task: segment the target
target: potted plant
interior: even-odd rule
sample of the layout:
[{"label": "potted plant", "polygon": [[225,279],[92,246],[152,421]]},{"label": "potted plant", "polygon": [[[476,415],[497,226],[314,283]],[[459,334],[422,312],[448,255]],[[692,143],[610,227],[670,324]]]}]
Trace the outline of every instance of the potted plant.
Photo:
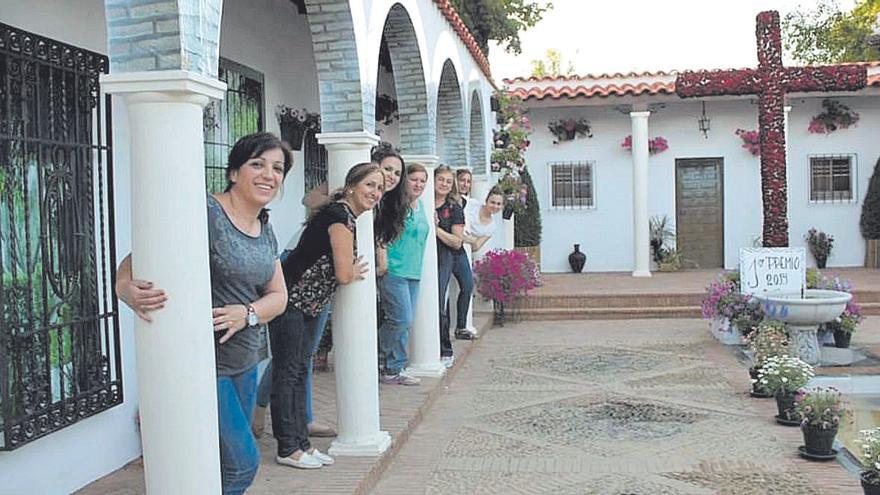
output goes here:
[{"label": "potted plant", "polygon": [[846,411],[841,393],[832,387],[801,391],[796,395],[794,410],[795,417],[800,420],[805,443],[801,450],[801,454],[808,459],[822,460],[835,457],[836,452],[832,447],[841,420],[845,417]]},{"label": "potted plant", "polygon": [[832,331],[836,348],[849,348],[852,335],[856,330],[864,318],[861,313],[861,307],[852,300],[847,303],[845,310],[836,320],[824,324],[826,330]]},{"label": "potted plant", "polygon": [[880,495],[880,427],[871,429],[863,430],[859,431],[859,441],[862,453],[860,460],[863,468],[860,475],[861,484],[865,495]]},{"label": "potted plant", "polygon": [[710,321],[710,333],[723,344],[730,345],[737,345],[742,343],[742,338],[730,324],[729,311],[728,307],[736,300],[739,289],[739,272],[720,273],[715,281],[708,286],[704,297],[701,302],[702,317]]},{"label": "potted plant", "polygon": [[865,267],[872,268],[876,268],[880,267],[880,159],[878,159],[871,177],[862,207],[860,222],[860,227],[861,233],[866,242],[866,252]]},{"label": "potted plant", "polygon": [[655,263],[660,264],[662,260],[662,249],[671,242],[675,240],[675,232],[671,222],[667,215],[651,217],[649,221],[649,233],[653,259]]},{"label": "potted plant", "polygon": [[797,391],[805,386],[814,375],[812,366],[796,357],[782,356],[772,356],[767,359],[758,371],[758,382],[765,390],[776,398],[778,413],[776,419],[778,423],[789,426],[796,426],[800,424],[794,415],[794,404]]},{"label": "potted plant", "polygon": [[813,117],[808,127],[808,132],[816,134],[829,134],[840,129],[846,129],[856,125],[860,118],[859,114],[836,100],[828,99],[824,99],[822,102],[823,111],[817,115]]},{"label": "potted plant", "polygon": [[585,137],[592,138],[591,127],[589,121],[583,118],[577,119],[572,118],[552,120],[548,124],[548,129],[555,138],[552,144],[559,144],[562,142],[574,140],[578,137]]},{"label": "potted plant", "polygon": [[826,268],[827,259],[829,258],[832,250],[834,241],[833,236],[825,233],[812,227],[805,236],[808,247],[816,262],[817,268],[822,269]]},{"label": "potted plant", "polygon": [[390,95],[386,94],[377,95],[375,110],[375,121],[381,123],[386,126],[392,124],[395,120],[399,119],[398,104],[397,100],[393,99]]},{"label": "potted plant", "polygon": [[494,309],[494,325],[503,327],[505,320],[505,307],[519,297],[525,295],[540,284],[540,279],[536,264],[526,254],[511,250],[497,249],[489,252],[482,258],[474,263],[475,284],[478,292],[483,298],[493,301]]},{"label": "potted plant", "polygon": [[752,388],[750,395],[757,398],[769,398],[774,397],[758,381],[758,370],[771,358],[789,354],[789,337],[784,323],[772,320],[759,323],[751,334],[746,338],[748,347],[752,356],[752,365],[749,369],[749,374],[752,381]]},{"label": "potted plant", "polygon": [[308,112],[305,108],[301,109],[293,109],[284,105],[278,105],[276,108],[276,115],[279,125],[281,139],[287,142],[293,150],[300,150],[302,147],[303,138],[307,129],[311,129],[315,131],[320,131],[320,114]]}]

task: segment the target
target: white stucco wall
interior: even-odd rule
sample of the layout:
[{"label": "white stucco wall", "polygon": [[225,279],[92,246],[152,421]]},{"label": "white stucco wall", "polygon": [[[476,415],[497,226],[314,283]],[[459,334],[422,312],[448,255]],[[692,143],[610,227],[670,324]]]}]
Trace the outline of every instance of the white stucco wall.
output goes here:
[{"label": "white stucco wall", "polygon": [[[541,204],[543,225],[542,250],[542,270],[549,272],[570,272],[567,257],[576,242],[587,256],[586,271],[628,271],[632,269],[632,156],[619,145],[631,132],[629,115],[614,108],[610,99],[607,105],[574,107],[546,106],[530,102],[530,116],[535,130],[526,156]],[[821,98],[793,99],[789,137],[790,241],[792,246],[804,246],[803,236],[812,225],[835,236],[835,247],[828,266],[861,266],[864,258],[864,243],[858,229],[861,205],[880,147],[875,138],[880,124],[880,104],[876,97],[860,96],[839,98],[862,116],[858,126],[826,136],[808,134],[806,129],[812,117],[820,111]],[[751,246],[760,237],[762,221],[759,160],[740,147],[742,142],[734,133],[737,128],[757,129],[757,105],[748,100],[707,102],[707,114],[712,122],[708,138],[704,138],[696,126],[701,110],[699,102],[674,102],[655,110],[649,120],[649,137],[662,136],[670,142],[668,151],[650,157],[649,198],[649,216],[664,215],[675,221],[675,160],[680,158],[723,157],[724,223],[724,262],[726,269],[738,266],[738,248]],[[857,158],[857,201],[843,204],[811,204],[808,200],[810,154],[855,154]],[[595,161],[595,207],[591,209],[552,209],[551,204],[548,161]],[[553,119],[582,117],[591,121],[594,137],[555,145],[546,125]]]}]

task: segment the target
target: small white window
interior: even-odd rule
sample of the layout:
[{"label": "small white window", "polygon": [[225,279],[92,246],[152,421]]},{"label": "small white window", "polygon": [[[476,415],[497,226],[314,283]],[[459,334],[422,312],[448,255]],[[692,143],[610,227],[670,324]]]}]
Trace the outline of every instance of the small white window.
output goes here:
[{"label": "small white window", "polygon": [[817,155],[810,157],[810,201],[821,203],[852,202],[855,196],[855,155]]},{"label": "small white window", "polygon": [[595,207],[594,194],[594,163],[586,161],[578,161],[574,162],[549,162],[552,208],[591,208]]}]

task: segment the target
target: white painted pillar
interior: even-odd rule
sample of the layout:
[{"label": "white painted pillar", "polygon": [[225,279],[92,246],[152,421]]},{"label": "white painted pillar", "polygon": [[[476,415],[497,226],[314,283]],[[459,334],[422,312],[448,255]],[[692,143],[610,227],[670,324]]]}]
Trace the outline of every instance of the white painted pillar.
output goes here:
[{"label": "white painted pillar", "polygon": [[[378,456],[390,446],[390,435],[380,429],[378,383],[377,327],[375,261],[372,211],[367,211],[358,218],[356,240],[357,254],[370,264],[370,274],[364,279],[338,288],[332,305],[332,324],[336,388],[337,424],[338,435],[331,445],[329,453],[340,456]],[[317,136],[319,143],[325,146],[328,152],[328,187],[332,191],[343,186],[348,170],[358,163],[370,161],[370,150],[380,140],[373,133],[361,132],[322,133]]]},{"label": "white painted pillar", "polygon": [[[792,192],[791,183],[791,171],[789,165],[791,161],[789,155],[791,148],[789,139],[790,121],[790,113],[792,109],[792,105],[784,105],[784,136],[786,145],[785,148],[785,161],[786,183],[786,196],[787,206],[786,210],[790,219],[792,210],[791,203]],[[789,233],[791,229],[791,226],[789,222]]]},{"label": "white painted pillar", "polygon": [[211,302],[205,186],[202,112],[209,99],[223,99],[226,84],[197,74],[178,70],[113,74],[100,77],[103,91],[123,97],[126,102],[130,128],[132,261],[133,277],[152,281],[167,292],[169,298],[163,310],[152,313],[153,323],[134,318],[140,420],[146,490],[150,494],[183,493],[221,493],[214,338],[211,320]]},{"label": "white painted pillar", "polygon": [[638,111],[630,113],[632,129],[633,187],[633,241],[634,269],[631,276],[638,277],[650,277],[650,255],[648,205],[647,199],[648,189],[649,161],[648,138],[648,123],[649,111]]},{"label": "white painted pillar", "polygon": [[503,219],[503,231],[504,239],[502,248],[508,250],[513,250],[515,245],[514,243],[515,239],[515,215],[512,215],[510,219]]},{"label": "white painted pillar", "polygon": [[429,232],[426,244],[420,281],[418,299],[416,304],[412,334],[410,339],[409,360],[406,372],[412,376],[441,377],[447,371],[440,359],[439,329],[440,325],[439,310],[439,282],[434,213],[434,188],[433,171],[438,162],[438,157],[430,155],[408,155],[403,157],[407,164],[416,163],[420,164],[428,168],[428,179],[421,198],[429,226]]}]

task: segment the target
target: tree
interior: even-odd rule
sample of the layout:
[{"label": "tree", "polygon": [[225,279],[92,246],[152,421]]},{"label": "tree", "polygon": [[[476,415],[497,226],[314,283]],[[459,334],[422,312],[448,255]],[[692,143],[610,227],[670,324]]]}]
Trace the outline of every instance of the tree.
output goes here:
[{"label": "tree", "polygon": [[880,239],[880,159],[878,159],[872,176],[870,180],[867,192],[863,203],[860,223],[861,233],[865,239]]},{"label": "tree", "polygon": [[840,11],[838,0],[820,0],[814,9],[798,9],[786,15],[783,24],[785,39],[785,47],[791,57],[798,62],[811,65],[849,62],[870,61],[880,59],[880,48],[868,45],[868,39],[877,25],[877,17],[880,12],[880,0],[858,0],[852,11],[846,12]]},{"label": "tree", "polygon": [[549,77],[555,77],[574,74],[576,72],[573,62],[569,60],[567,63],[565,72],[562,71],[562,56],[559,51],[551,48],[546,51],[545,58],[541,60],[532,60],[530,63],[532,67],[531,75],[538,78]]},{"label": "tree", "polygon": [[525,207],[515,216],[514,233],[514,247],[523,247],[540,246],[542,231],[542,225],[538,197],[528,170],[524,169],[520,176],[523,184],[527,190]]},{"label": "tree", "polygon": [[537,24],[552,7],[551,3],[542,6],[527,0],[450,0],[453,6],[474,37],[484,54],[489,54],[488,40],[493,40],[502,45],[506,50],[517,54],[521,54],[521,43],[519,33]]}]

